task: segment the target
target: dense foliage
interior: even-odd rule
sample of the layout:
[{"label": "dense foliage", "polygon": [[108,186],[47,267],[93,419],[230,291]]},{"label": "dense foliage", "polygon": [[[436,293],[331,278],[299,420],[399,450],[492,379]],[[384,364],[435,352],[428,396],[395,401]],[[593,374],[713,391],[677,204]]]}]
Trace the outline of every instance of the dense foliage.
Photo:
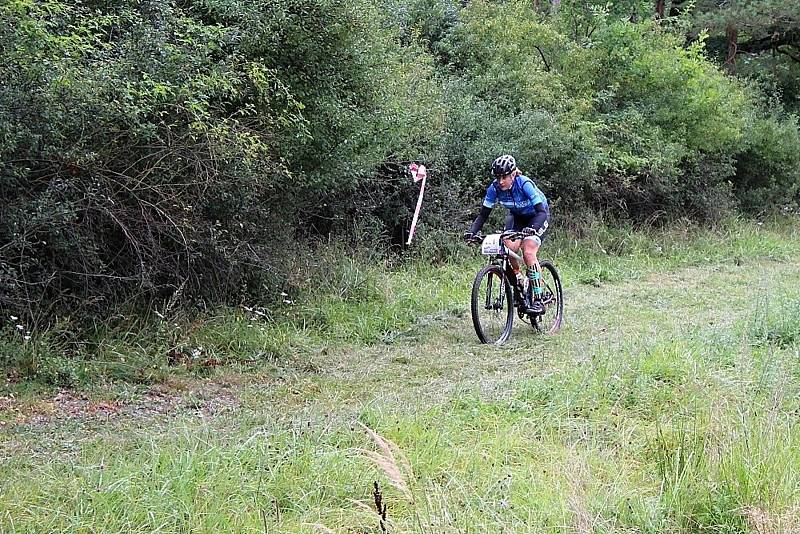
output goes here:
[{"label": "dense foliage", "polygon": [[[214,303],[276,295],[297,272],[297,249],[333,232],[370,243],[402,242],[416,193],[403,168],[408,161],[424,161],[432,171],[422,230],[463,228],[487,183],[487,164],[500,152],[512,152],[552,200],[560,226],[584,212],[597,211],[639,222],[682,217],[713,220],[739,207],[751,212],[797,205],[800,184],[800,135],[796,119],[786,111],[787,93],[763,76],[756,81],[733,77],[707,55],[705,35],[694,30],[705,10],[653,17],[651,2],[621,2],[617,5],[435,0],[148,0],[133,3],[120,0],[12,0],[0,6],[0,182],[0,309],[44,323],[59,315],[182,298]],[[791,26],[793,14],[778,13],[779,23]]]}]

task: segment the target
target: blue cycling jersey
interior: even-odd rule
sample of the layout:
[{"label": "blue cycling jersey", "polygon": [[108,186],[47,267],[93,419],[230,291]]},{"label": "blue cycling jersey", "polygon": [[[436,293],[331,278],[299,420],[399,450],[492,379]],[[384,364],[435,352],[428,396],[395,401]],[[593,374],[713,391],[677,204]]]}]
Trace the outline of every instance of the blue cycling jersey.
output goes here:
[{"label": "blue cycling jersey", "polygon": [[514,215],[529,215],[536,212],[535,206],[541,203],[545,211],[549,211],[549,209],[546,197],[530,178],[519,174],[514,180],[512,187],[508,190],[502,190],[495,181],[489,185],[482,205],[491,209],[498,202],[505,207]]}]

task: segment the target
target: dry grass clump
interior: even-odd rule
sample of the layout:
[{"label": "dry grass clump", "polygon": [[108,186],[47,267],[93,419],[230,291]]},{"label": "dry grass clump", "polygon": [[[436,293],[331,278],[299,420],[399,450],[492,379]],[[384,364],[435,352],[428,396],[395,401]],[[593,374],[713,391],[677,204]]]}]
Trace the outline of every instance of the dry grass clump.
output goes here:
[{"label": "dry grass clump", "polygon": [[747,507],[743,511],[749,527],[758,534],[781,534],[793,532],[800,532],[800,508],[794,507],[777,516],[775,514],[758,507]]},{"label": "dry grass clump", "polygon": [[376,465],[386,476],[390,484],[402,494],[409,501],[413,503],[414,499],[409,487],[408,481],[413,479],[413,471],[410,464],[398,446],[390,440],[380,435],[363,424],[359,422],[359,426],[364,429],[378,448],[378,452],[363,449],[359,450]]}]

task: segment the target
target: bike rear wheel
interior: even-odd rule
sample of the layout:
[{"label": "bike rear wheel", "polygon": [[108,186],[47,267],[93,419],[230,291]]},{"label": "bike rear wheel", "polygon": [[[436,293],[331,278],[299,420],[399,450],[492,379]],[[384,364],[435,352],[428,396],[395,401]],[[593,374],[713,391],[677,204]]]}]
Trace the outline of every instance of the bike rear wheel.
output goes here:
[{"label": "bike rear wheel", "polygon": [[512,289],[507,278],[500,267],[496,265],[488,265],[479,271],[473,284],[471,300],[471,309],[474,328],[481,342],[488,344],[502,344],[509,338],[513,323]]},{"label": "bike rear wheel", "polygon": [[549,260],[544,260],[540,262],[542,277],[543,289],[542,298],[544,309],[544,314],[531,316],[531,324],[536,331],[545,334],[552,334],[558,331],[561,327],[563,323],[563,292],[560,277],[554,265]]}]

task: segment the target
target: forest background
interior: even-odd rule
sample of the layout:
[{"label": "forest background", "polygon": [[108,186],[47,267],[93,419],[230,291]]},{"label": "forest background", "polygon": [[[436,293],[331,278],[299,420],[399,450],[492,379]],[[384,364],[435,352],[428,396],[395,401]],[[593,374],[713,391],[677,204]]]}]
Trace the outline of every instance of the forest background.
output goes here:
[{"label": "forest background", "polygon": [[[246,306],[268,317],[285,302],[313,289],[331,290],[324,273],[338,269],[335,258],[380,257],[388,269],[413,257],[439,263],[459,247],[457,238],[474,215],[488,180],[488,165],[497,154],[512,153],[550,199],[558,232],[581,238],[594,223],[650,227],[675,222],[714,224],[730,217],[796,213],[800,199],[800,5],[790,0],[672,1],[598,1],[304,0],[57,1],[11,0],[0,5],[0,306],[4,362],[30,377],[43,373],[62,382],[70,373],[48,371],[41,350],[87,350],[86,338],[104,331],[128,331],[134,323],[223,306]],[[430,175],[419,233],[411,250],[403,246],[418,191],[406,171],[410,162],[425,163]]]}]

